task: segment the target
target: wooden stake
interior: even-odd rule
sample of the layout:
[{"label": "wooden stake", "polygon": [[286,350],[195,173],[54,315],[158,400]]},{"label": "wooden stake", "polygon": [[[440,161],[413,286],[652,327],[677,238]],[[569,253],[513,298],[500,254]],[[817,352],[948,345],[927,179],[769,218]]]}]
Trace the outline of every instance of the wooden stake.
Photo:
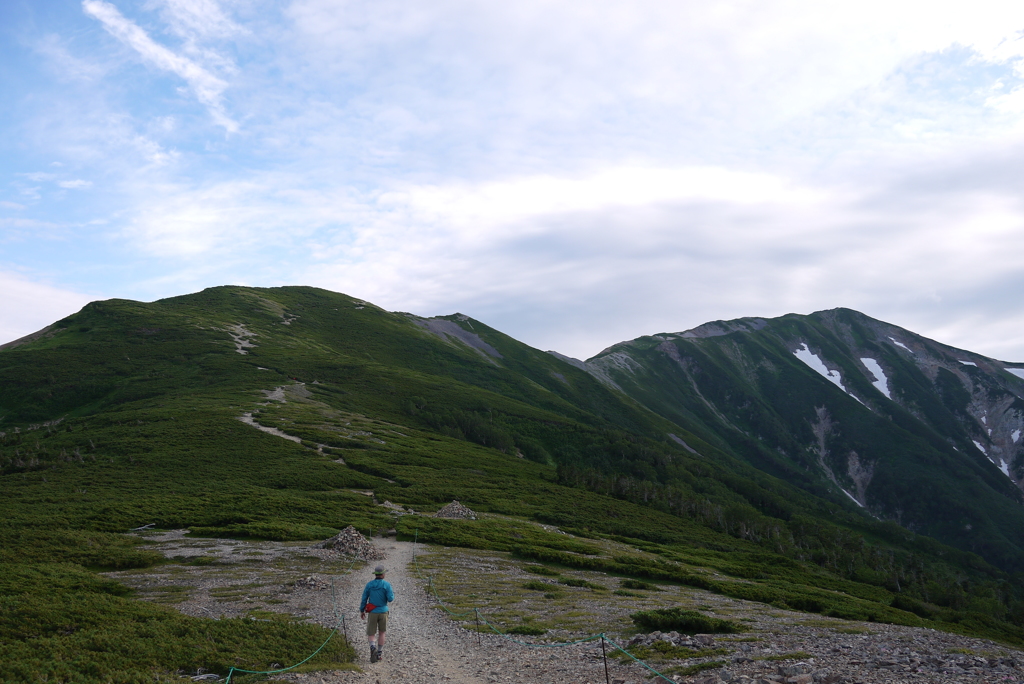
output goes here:
[{"label": "wooden stake", "polygon": [[608,667],[606,651],[605,644],[605,639],[604,634],[600,634],[601,638],[602,654],[604,664],[604,668],[606,679],[606,684],[610,684],[610,679]]}]

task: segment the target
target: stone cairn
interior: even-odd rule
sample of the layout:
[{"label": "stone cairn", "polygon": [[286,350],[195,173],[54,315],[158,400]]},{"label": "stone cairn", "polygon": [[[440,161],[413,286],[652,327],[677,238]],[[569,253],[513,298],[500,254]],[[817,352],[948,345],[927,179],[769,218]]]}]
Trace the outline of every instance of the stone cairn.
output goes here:
[{"label": "stone cairn", "polygon": [[456,500],[454,500],[450,503],[443,507],[434,514],[434,517],[440,518],[459,519],[465,519],[476,520],[476,513]]},{"label": "stone cairn", "polygon": [[353,556],[359,559],[369,561],[386,559],[386,553],[376,547],[352,526],[350,525],[333,537],[317,544],[315,548],[329,549],[340,555]]}]

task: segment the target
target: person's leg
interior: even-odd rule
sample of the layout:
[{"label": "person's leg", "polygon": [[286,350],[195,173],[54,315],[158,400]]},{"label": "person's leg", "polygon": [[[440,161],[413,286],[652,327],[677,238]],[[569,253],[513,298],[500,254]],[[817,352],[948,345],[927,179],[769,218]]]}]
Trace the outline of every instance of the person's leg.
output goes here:
[{"label": "person's leg", "polygon": [[377,623],[375,614],[369,613],[366,621],[367,623],[366,632],[370,649],[370,662],[377,662],[377,650],[376,641]]},{"label": "person's leg", "polygon": [[384,643],[387,638],[387,612],[377,613],[377,630],[380,633],[377,638],[377,659],[379,660],[384,652]]},{"label": "person's leg", "polygon": [[377,625],[379,632],[377,647],[377,658],[380,659],[384,645],[386,640],[387,620],[388,613],[380,613],[377,620]]}]

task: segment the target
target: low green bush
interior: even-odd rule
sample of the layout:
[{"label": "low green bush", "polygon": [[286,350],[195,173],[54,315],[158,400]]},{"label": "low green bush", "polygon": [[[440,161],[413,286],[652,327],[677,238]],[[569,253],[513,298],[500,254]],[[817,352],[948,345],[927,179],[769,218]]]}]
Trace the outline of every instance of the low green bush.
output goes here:
[{"label": "low green bush", "polygon": [[621,587],[627,589],[654,591],[663,591],[661,587],[644,581],[631,579],[623,579],[619,582]]},{"label": "low green bush", "polygon": [[678,608],[644,610],[629,615],[640,630],[647,632],[660,631],[664,632],[673,631],[690,634],[703,633],[718,633],[729,634],[743,631],[737,623],[727,620],[707,616],[695,611]]},{"label": "low green bush", "polygon": [[263,539],[273,541],[310,541],[326,539],[338,533],[338,529],[304,524],[274,523],[263,522],[235,525],[210,527],[202,526],[193,526],[190,531],[193,536],[208,537],[250,538]]},{"label": "low green bush", "polygon": [[563,577],[558,580],[560,584],[573,587],[582,588],[587,588],[600,591],[607,591],[606,587],[582,579],[576,578]]}]

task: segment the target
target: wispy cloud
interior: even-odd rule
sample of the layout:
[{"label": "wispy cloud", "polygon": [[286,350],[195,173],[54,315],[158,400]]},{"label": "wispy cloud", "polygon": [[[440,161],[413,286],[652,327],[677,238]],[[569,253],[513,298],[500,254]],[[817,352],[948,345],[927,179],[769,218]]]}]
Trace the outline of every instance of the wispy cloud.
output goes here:
[{"label": "wispy cloud", "polygon": [[59,187],[67,189],[84,189],[92,186],[92,182],[90,181],[79,179],[73,179],[75,180],[60,181],[57,183]]},{"label": "wispy cloud", "polygon": [[222,96],[227,83],[187,57],[178,54],[153,40],[142,28],[122,15],[115,6],[102,0],[84,0],[82,5],[85,12],[99,21],[109,33],[135,50],[143,59],[156,67],[173,73],[185,80],[198,100],[206,106],[217,123],[230,132],[237,132],[239,125],[226,114]]},{"label": "wispy cloud", "polygon": [[43,172],[32,172],[20,174],[24,177],[34,182],[39,182],[52,180],[57,177],[55,174]]},{"label": "wispy cloud", "polygon": [[191,38],[198,36],[226,37],[239,34],[248,33],[245,29],[234,22],[224,11],[216,0],[162,0],[162,13],[172,30],[182,37]]},{"label": "wispy cloud", "polygon": [[105,69],[101,64],[73,55],[59,36],[51,33],[44,36],[35,43],[35,50],[53,65],[53,72],[62,80],[68,79],[92,82],[104,75]]}]

